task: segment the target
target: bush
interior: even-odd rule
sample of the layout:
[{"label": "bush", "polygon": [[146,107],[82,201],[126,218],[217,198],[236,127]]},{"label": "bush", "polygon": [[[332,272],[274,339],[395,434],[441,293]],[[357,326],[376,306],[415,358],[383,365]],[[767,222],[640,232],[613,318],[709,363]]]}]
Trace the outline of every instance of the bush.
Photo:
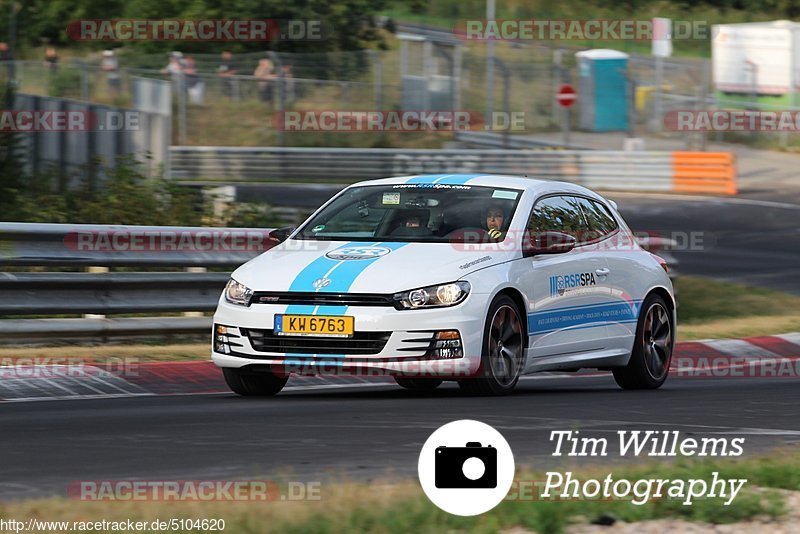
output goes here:
[{"label": "bush", "polygon": [[59,186],[65,180],[60,180],[57,171],[24,180],[25,186],[8,189],[14,202],[2,202],[6,195],[0,195],[0,205],[6,206],[4,219],[22,222],[172,226],[206,226],[267,227],[276,226],[280,222],[267,204],[231,204],[218,214],[214,215],[214,198],[203,194],[199,188],[181,186],[162,176],[148,177],[144,172],[140,163],[133,157],[123,157],[117,161],[115,167],[102,169],[106,177],[100,180],[85,178],[76,181],[76,186],[62,191]]},{"label": "bush", "polygon": [[58,68],[48,72],[48,96],[56,97],[77,98],[81,98],[81,70],[73,68]]}]

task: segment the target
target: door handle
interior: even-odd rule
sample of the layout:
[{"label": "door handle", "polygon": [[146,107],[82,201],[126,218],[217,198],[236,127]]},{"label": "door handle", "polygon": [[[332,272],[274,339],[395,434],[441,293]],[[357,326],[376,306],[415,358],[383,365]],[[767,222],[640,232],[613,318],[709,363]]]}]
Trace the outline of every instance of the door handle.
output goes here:
[{"label": "door handle", "polygon": [[601,269],[596,269],[595,273],[599,276],[606,276],[610,273],[610,269],[608,268],[599,268]]}]

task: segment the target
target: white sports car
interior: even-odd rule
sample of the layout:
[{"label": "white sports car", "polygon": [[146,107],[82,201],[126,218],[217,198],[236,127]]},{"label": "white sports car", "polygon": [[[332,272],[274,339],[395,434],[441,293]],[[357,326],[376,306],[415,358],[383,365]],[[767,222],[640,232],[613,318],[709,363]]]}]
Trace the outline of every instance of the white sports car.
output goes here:
[{"label": "white sports car", "polygon": [[540,371],[572,371],[584,368],[610,369],[622,388],[659,388],[667,377],[675,338],[676,306],[665,261],[639,247],[613,203],[590,190],[573,184],[508,176],[463,174],[402,177],[360,182],[345,189],[325,204],[298,228],[272,232],[281,243],[235,270],[219,302],[213,323],[213,361],[222,368],[230,389],[242,395],[273,395],[280,391],[291,374],[389,374],[403,387],[420,390],[435,388],[445,380],[454,380],[469,394],[499,395],[511,393],[522,374]]}]

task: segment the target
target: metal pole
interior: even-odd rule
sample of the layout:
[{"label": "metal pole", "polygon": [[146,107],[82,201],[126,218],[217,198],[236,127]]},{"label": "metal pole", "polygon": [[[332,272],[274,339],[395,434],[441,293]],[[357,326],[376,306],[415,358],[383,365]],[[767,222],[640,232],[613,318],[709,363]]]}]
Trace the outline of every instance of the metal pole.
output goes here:
[{"label": "metal pole", "polygon": [[90,97],[89,93],[88,66],[85,61],[79,59],[79,63],[81,72],[81,81],[80,79],[81,87],[80,86],[81,93],[81,101],[89,102]]},{"label": "metal pole", "polygon": [[432,41],[426,39],[423,43],[423,73],[426,81],[424,109],[431,109],[431,81],[435,72],[433,62],[434,61],[433,54],[433,45]]},{"label": "metal pole", "polygon": [[[571,143],[571,106],[567,107],[563,107],[562,118],[562,125],[563,143],[567,148]],[[563,79],[563,83],[572,84],[571,76],[569,72],[562,68],[561,68]]]},{"label": "metal pole", "polygon": [[[500,68],[503,79],[503,110],[505,115],[504,120],[504,128],[502,132],[503,147],[508,148],[509,136],[509,130],[511,125],[510,108],[510,83],[511,71],[502,60],[497,60],[497,66]],[[492,117],[491,128],[493,129],[496,121]]]},{"label": "metal pole", "polygon": [[15,1],[10,2],[9,23],[9,31],[8,40],[9,52],[12,58],[16,59],[15,51],[16,49],[16,24],[17,2]]},{"label": "metal pole", "polygon": [[[702,77],[701,98],[701,110],[706,111],[708,108],[708,94],[710,82],[710,76],[711,66],[708,64],[711,60],[705,60]],[[700,151],[706,151],[707,138],[708,134],[705,130],[700,133]]]},{"label": "metal pole", "polygon": [[[486,69],[486,114],[485,121],[491,121],[493,112],[494,86],[494,49],[495,45],[494,40],[490,38],[487,42]],[[486,15],[487,21],[491,21],[495,20],[495,0],[486,0]]]},{"label": "metal pole", "polygon": [[[277,111],[279,115],[285,110],[285,78],[283,70],[283,64],[279,55],[273,51],[267,53],[280,74],[278,80],[279,86]],[[283,132],[281,128],[276,128],[276,141],[278,146],[283,146]]]},{"label": "metal pole", "polygon": [[186,143],[187,117],[184,76],[183,72],[179,72],[174,75],[173,81],[176,87],[176,96],[178,100],[178,122],[179,144],[184,146]]},{"label": "metal pole", "polygon": [[654,97],[654,116],[651,121],[651,131],[658,133],[661,131],[662,115],[662,100],[661,96],[663,75],[663,57],[659,56],[655,56],[655,69],[656,87]]},{"label": "metal pole", "polygon": [[383,110],[383,80],[382,63],[376,51],[368,51],[369,57],[371,58],[373,66],[374,94],[376,110]]},{"label": "metal pole", "polygon": [[[560,86],[563,82],[563,69],[562,65],[563,49],[555,49],[553,54],[554,60],[554,67],[553,84],[551,94],[556,94]],[[556,125],[559,121],[559,107],[558,102],[554,99],[552,110],[552,123]]]},{"label": "metal pole", "polygon": [[9,34],[8,39],[9,53],[12,61],[8,62],[9,66],[8,69],[9,83],[15,84],[15,70],[17,58],[16,55],[16,15],[18,7],[16,1],[10,2],[9,25]]},{"label": "metal pole", "polygon": [[454,90],[453,105],[455,110],[460,110],[461,106],[460,86],[462,59],[462,50],[461,45],[456,45],[454,52],[453,71],[452,73]]},{"label": "metal pole", "polygon": [[636,112],[635,97],[636,87],[635,80],[628,69],[627,81],[628,99],[627,97],[628,107],[628,127],[627,136],[631,138],[635,137],[635,130]]}]

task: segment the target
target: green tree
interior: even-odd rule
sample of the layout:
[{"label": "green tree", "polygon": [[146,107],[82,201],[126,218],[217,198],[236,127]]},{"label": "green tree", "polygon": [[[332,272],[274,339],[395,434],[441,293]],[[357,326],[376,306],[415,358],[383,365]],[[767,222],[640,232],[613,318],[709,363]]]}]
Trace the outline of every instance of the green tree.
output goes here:
[{"label": "green tree", "polygon": [[[12,1],[16,1],[19,9],[16,18],[18,41],[21,45],[40,46],[43,42],[64,46],[76,43],[69,38],[67,24],[84,19],[249,19],[253,18],[321,20],[330,31],[330,38],[319,41],[297,41],[277,40],[269,43],[257,42],[230,43],[230,46],[214,42],[192,43],[156,42],[134,42],[126,44],[146,52],[158,52],[179,48],[185,52],[215,52],[225,45],[233,51],[255,51],[267,49],[296,52],[321,52],[364,49],[382,40],[373,23],[373,17],[390,4],[392,0],[308,0],[293,2],[282,0],[17,0],[0,0],[0,35],[8,35],[8,13]],[[108,48],[113,42],[86,43],[97,49]]]}]

